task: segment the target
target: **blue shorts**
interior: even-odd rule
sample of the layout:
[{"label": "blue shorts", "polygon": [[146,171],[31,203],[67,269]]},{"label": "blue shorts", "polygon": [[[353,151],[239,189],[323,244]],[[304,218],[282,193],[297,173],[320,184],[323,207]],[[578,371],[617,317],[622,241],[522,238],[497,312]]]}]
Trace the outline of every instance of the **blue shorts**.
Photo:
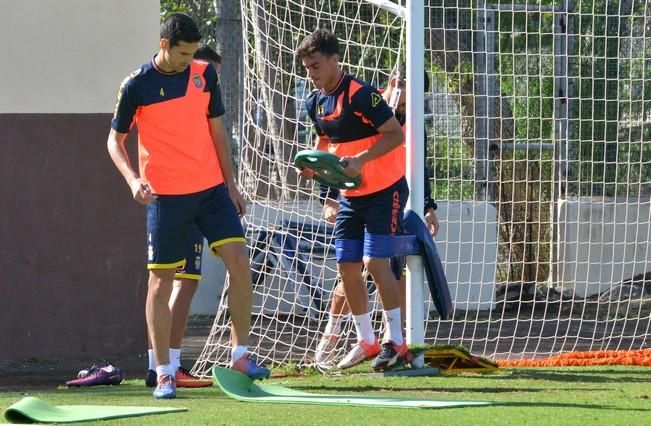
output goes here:
[{"label": "blue shorts", "polygon": [[[369,195],[357,197],[339,197],[339,208],[336,219],[335,228],[335,243],[338,248],[337,262],[361,262],[363,256],[375,258],[391,258],[390,243],[392,236],[403,233],[403,213],[409,194],[408,185],[404,177],[388,188]],[[379,244],[389,248],[381,250],[376,250]],[[340,247],[342,250],[343,256],[340,256]]]},{"label": "blue shorts", "polygon": [[193,225],[188,241],[186,245],[185,265],[176,269],[175,279],[190,279],[198,281],[201,279],[201,268],[203,244],[204,239],[203,236],[196,225]]},{"label": "blue shorts", "polygon": [[184,266],[186,262],[187,250],[192,229],[195,225],[208,242],[212,252],[216,254],[219,246],[232,242],[246,242],[243,229],[239,218],[232,201],[224,184],[192,194],[174,195],[158,195],[157,199],[147,205],[147,249],[148,269],[174,269]]}]

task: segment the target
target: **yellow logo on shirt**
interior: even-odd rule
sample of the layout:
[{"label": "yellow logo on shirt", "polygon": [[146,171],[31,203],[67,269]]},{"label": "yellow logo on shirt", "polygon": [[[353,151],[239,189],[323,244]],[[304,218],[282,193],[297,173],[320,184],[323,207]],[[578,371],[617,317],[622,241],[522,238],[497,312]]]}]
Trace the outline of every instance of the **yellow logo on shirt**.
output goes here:
[{"label": "yellow logo on shirt", "polygon": [[165,95],[164,89],[162,88],[161,88],[159,93],[161,97],[164,97]]},{"label": "yellow logo on shirt", "polygon": [[382,99],[381,95],[377,93],[372,93],[371,96],[371,104],[373,108],[377,107]]}]

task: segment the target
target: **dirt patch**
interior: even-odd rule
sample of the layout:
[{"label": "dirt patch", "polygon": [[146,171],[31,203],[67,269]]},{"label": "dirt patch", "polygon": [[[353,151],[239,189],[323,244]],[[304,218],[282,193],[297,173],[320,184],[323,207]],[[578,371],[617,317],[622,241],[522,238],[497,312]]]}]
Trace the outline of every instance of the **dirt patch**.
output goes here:
[{"label": "dirt patch", "polygon": [[[49,389],[64,385],[66,381],[75,378],[79,370],[86,368],[94,363],[103,363],[103,360],[84,358],[70,358],[66,359],[51,359],[47,360],[35,359],[0,361],[0,391],[19,391]],[[110,360],[115,365],[125,370],[128,379],[143,376],[147,366],[146,358],[136,356],[128,358],[122,358],[118,360]]]},{"label": "dirt patch", "polygon": [[[147,355],[144,349],[142,353],[129,357],[109,358],[105,359],[81,357],[56,359],[29,359],[5,361],[0,361],[0,391],[13,391],[22,392],[32,390],[49,389],[64,385],[66,381],[75,378],[79,370],[89,367],[94,363],[101,364],[108,361],[121,368],[125,371],[127,380],[138,379],[144,380],[148,365]],[[182,348],[182,365],[187,368],[191,368],[201,351],[212,326],[214,318],[206,316],[196,316],[189,320]]]}]

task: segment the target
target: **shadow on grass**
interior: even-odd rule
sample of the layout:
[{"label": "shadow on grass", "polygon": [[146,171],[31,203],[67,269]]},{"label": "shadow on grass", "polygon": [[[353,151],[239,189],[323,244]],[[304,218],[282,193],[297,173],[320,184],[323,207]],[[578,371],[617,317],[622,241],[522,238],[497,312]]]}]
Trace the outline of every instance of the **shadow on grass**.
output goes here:
[{"label": "shadow on grass", "polygon": [[[293,385],[292,389],[300,390],[306,392],[318,392],[322,391],[331,392],[340,392],[353,394],[371,392],[409,392],[407,393],[422,392],[451,393],[482,393],[489,394],[526,393],[549,392],[557,391],[560,392],[568,391],[585,392],[594,392],[596,389],[592,388],[534,388],[512,387],[508,388],[498,387],[480,387],[474,388],[466,387],[448,388],[435,386],[427,387],[396,387],[388,385],[382,386],[307,386]],[[614,389],[597,389],[599,391],[614,391]]]},{"label": "shadow on grass", "polygon": [[503,407],[542,407],[565,408],[587,409],[591,409],[615,411],[624,411],[647,412],[651,413],[651,408],[624,408],[611,405],[586,404],[568,403],[539,402],[493,402],[493,404]]},{"label": "shadow on grass", "polygon": [[482,376],[482,379],[512,380],[514,379],[541,380],[562,382],[603,383],[651,383],[651,374],[640,372],[639,375],[632,375],[628,372],[613,370],[589,370],[578,372],[575,370],[570,371],[528,370],[518,370],[511,370],[509,375],[492,376],[488,375]]}]

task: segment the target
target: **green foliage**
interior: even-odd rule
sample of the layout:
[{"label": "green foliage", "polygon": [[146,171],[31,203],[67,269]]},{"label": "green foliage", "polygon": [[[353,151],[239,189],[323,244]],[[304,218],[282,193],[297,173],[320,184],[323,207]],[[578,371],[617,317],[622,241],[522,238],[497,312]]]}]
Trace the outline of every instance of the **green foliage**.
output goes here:
[{"label": "green foliage", "polygon": [[434,175],[432,191],[432,198],[439,200],[469,200],[473,199],[474,189],[473,181],[475,172],[472,152],[465,146],[461,142],[461,138],[452,138],[438,137],[436,138],[430,138],[430,146],[429,151],[434,153]]},{"label": "green foliage", "polygon": [[[202,43],[214,45],[215,41],[215,25],[217,21],[216,17],[215,4],[214,0],[160,0],[160,10],[161,22],[170,14],[178,12],[185,13],[191,16],[199,28],[200,31],[203,36]],[[232,1],[230,0],[217,0],[217,4],[221,1]]]},{"label": "green foliage", "polygon": [[[571,62],[571,97],[576,98],[571,109],[570,144],[571,160],[568,192],[573,195],[594,196],[651,195],[651,166],[651,154],[645,142],[651,137],[651,128],[646,123],[647,112],[651,106],[651,90],[646,82],[651,76],[649,69],[645,65],[651,57],[651,46],[643,36],[648,33],[645,2],[618,1],[576,1],[576,8],[579,12],[574,21],[574,37],[576,60]],[[624,3],[628,3],[630,10],[625,10]]]}]

